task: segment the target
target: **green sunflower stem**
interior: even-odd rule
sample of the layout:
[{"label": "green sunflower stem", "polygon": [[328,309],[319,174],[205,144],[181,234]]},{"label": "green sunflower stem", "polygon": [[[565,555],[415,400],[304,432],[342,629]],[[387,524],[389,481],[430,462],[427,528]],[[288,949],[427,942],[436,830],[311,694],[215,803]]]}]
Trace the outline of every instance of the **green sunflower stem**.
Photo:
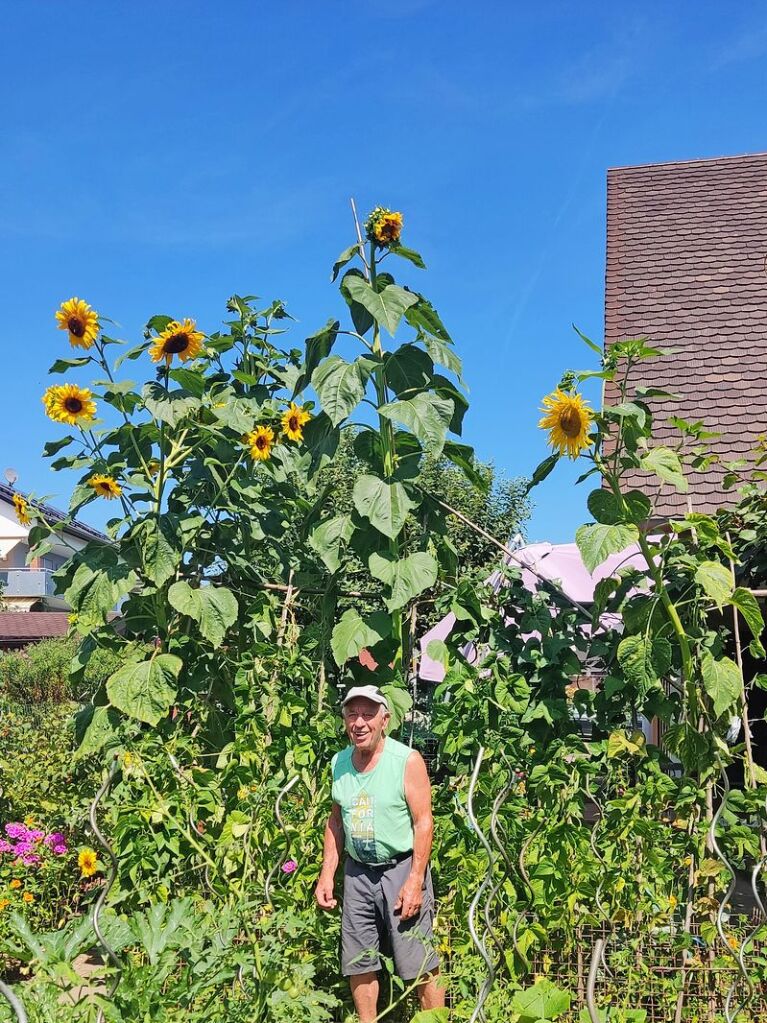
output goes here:
[{"label": "green sunflower stem", "polygon": [[[394,429],[392,422],[379,414],[379,432],[382,446],[384,478],[388,481],[393,480],[396,464],[396,453]],[[377,362],[373,375],[378,408],[386,404],[388,400],[384,366],[384,352],[381,341],[379,324],[374,322],[372,352]],[[401,668],[405,658],[403,646],[405,641],[402,616],[401,612],[395,611],[392,615],[392,634],[396,642],[393,666],[396,671]],[[376,288],[376,242],[370,241],[369,262],[371,287]],[[400,554],[399,541],[397,537],[389,539],[389,549],[393,558],[398,559]]]}]

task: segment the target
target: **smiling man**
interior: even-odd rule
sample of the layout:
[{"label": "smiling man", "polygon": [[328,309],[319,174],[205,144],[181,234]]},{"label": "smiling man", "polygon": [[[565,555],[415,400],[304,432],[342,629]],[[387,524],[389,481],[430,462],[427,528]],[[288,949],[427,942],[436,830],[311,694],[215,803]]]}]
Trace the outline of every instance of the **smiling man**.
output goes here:
[{"label": "smiling man", "polygon": [[392,956],[397,974],[409,984],[415,981],[422,1009],[444,1007],[444,992],[438,982],[438,961],[433,949],[434,897],[429,866],[433,829],[430,782],[422,756],[385,734],[391,715],[386,697],[373,685],[350,688],[341,706],[350,746],[335,755],[332,762],[332,809],[325,833],[323,863],[316,890],[316,901],[323,910],[335,909],[334,884],[336,868],[345,849],[341,954],[343,975],[348,976],[360,1023],[373,1023],[377,1014],[379,954],[383,949]]}]

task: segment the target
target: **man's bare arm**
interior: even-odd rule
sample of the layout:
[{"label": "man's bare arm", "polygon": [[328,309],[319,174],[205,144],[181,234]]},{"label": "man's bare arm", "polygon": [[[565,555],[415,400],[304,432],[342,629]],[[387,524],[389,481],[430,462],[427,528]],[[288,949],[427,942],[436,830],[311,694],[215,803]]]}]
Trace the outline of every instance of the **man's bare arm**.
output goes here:
[{"label": "man's bare arm", "polygon": [[337,901],[333,896],[335,875],[340,859],[344,842],[343,827],[340,807],[334,803],[325,829],[322,866],[315,892],[315,897],[319,906],[324,909],[332,909],[336,907]]},{"label": "man's bare arm", "polygon": [[433,828],[431,786],[423,757],[415,750],[407,760],[404,777],[405,795],[412,819],[414,835],[414,842],[411,872],[400,893],[397,905],[404,920],[415,915],[420,911],[422,900],[422,890],[432,846]]}]

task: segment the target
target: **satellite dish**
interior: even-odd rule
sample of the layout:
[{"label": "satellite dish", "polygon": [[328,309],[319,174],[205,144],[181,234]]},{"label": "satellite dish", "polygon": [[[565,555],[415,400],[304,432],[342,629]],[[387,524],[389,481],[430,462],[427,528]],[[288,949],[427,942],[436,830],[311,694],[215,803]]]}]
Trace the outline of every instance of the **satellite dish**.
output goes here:
[{"label": "satellite dish", "polygon": [[6,479],[10,486],[15,486],[14,485],[18,479],[18,472],[13,468],[8,467],[4,471],[5,480]]}]

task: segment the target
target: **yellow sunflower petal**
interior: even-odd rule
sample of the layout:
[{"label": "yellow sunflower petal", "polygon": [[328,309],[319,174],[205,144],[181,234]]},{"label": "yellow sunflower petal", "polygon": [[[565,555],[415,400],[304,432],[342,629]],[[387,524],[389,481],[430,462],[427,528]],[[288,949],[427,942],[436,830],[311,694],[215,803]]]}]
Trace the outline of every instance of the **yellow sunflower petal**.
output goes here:
[{"label": "yellow sunflower petal", "polygon": [[291,402],[287,410],[283,413],[282,420],[282,427],[284,435],[290,440],[296,442],[301,442],[303,439],[303,427],[311,418],[311,414],[303,408]]},{"label": "yellow sunflower petal", "polygon": [[91,487],[98,495],[104,497],[109,500],[119,497],[122,493],[122,489],[118,483],[111,477],[107,475],[97,474],[87,479],[87,485]]},{"label": "yellow sunflower petal", "polygon": [[55,314],[59,329],[68,331],[68,340],[73,347],[87,349],[91,348],[98,336],[99,330],[98,313],[86,302],[76,297],[62,303],[59,309]]},{"label": "yellow sunflower petal", "polygon": [[72,384],[50,386],[42,397],[47,416],[56,422],[65,423],[69,425],[87,425],[95,419],[96,405],[89,390]]},{"label": "yellow sunflower petal", "polygon": [[588,433],[594,418],[593,411],[579,394],[566,392],[558,389],[543,399],[543,407],[541,411],[545,413],[538,424],[541,428],[549,431],[549,445],[561,454],[574,459],[590,444]]},{"label": "yellow sunflower petal", "polygon": [[154,340],[149,350],[150,357],[155,364],[164,360],[169,367],[175,355],[182,362],[197,358],[203,347],[204,334],[196,329],[196,320],[187,318],[182,321],[171,321],[164,330]]},{"label": "yellow sunflower petal", "polygon": [[255,430],[247,434],[245,438],[246,443],[249,445],[251,457],[256,461],[265,461],[270,457],[272,448],[274,443],[274,432],[271,427],[265,426],[258,426]]}]

